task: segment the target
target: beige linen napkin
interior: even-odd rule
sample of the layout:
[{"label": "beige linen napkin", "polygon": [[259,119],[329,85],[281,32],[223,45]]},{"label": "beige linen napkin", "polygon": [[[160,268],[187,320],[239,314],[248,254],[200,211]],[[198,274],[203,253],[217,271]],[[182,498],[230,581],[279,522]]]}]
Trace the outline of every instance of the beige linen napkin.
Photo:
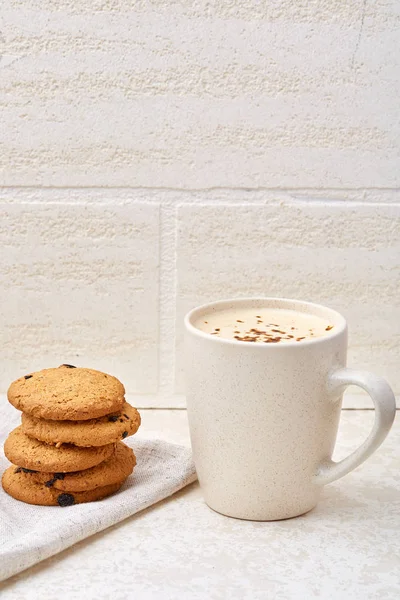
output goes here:
[{"label": "beige linen napkin", "polygon": [[[161,441],[149,441],[137,439],[133,436],[125,441],[134,449],[137,459],[137,465],[134,471],[117,494],[98,502],[83,504],[67,507],[42,507],[25,504],[10,497],[0,487],[0,581],[5,579],[126,518],[173,494],[196,479],[195,471],[190,449]],[[9,431],[19,423],[19,413],[13,409],[13,415],[7,404],[2,402],[0,408],[0,474],[11,464],[4,458],[3,445]]]}]

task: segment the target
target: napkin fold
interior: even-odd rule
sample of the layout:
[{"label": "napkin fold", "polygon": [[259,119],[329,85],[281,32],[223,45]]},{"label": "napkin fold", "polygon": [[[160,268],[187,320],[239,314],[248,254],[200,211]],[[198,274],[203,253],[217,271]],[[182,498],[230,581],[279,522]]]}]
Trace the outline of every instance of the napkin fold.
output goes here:
[{"label": "napkin fold", "polygon": [[[100,501],[66,507],[44,507],[25,504],[9,497],[0,486],[0,582],[13,575],[132,515],[171,495],[197,479],[190,449],[158,440],[152,441],[130,438],[125,442],[134,449],[137,459],[137,466],[118,493]],[[0,450],[0,470],[2,474],[9,464]],[[0,438],[1,448],[5,439]]]}]

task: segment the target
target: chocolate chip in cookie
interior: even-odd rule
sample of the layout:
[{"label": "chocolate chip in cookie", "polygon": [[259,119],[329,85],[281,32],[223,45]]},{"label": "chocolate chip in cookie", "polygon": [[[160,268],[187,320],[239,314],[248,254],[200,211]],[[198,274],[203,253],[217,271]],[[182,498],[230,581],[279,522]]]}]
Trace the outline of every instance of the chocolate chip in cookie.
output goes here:
[{"label": "chocolate chip in cookie", "polygon": [[65,477],[65,473],[54,473],[53,477],[49,480],[45,482],[45,486],[48,487],[53,487],[54,483],[58,480],[63,480]]},{"label": "chocolate chip in cookie", "polygon": [[14,472],[14,473],[18,473],[22,472],[27,473],[37,473],[37,471],[35,470],[30,469],[21,467],[17,467]]},{"label": "chocolate chip in cookie", "polygon": [[58,505],[62,507],[74,505],[75,499],[73,495],[68,493],[61,493],[57,498]]}]

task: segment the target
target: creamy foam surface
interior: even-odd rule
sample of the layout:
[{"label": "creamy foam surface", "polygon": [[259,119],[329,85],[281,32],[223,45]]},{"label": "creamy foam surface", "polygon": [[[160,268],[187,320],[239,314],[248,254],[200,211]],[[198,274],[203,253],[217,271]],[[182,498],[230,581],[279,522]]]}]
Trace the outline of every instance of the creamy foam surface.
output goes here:
[{"label": "creamy foam surface", "polygon": [[236,308],[213,311],[200,317],[194,322],[194,326],[200,330],[216,337],[233,340],[256,343],[277,343],[282,344],[307,341],[326,336],[335,328],[332,322],[316,316],[288,309],[272,308],[259,308],[248,307],[244,308]]}]

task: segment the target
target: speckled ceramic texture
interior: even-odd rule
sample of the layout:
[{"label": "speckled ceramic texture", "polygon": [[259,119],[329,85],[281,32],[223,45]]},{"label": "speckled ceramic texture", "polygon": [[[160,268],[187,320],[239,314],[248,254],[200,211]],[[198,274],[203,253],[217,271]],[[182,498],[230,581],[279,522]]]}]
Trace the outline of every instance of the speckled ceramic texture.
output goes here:
[{"label": "speckled ceramic texture", "polygon": [[[347,324],[339,313],[315,304],[283,299],[242,299],[218,302],[195,309],[186,316],[186,377],[188,414],[195,464],[205,500],[211,508],[226,515],[244,519],[261,520],[285,519],[305,513],[316,505],[323,485],[337,479],[356,467],[374,451],[386,436],[394,419],[395,401],[389,386],[380,378],[345,368],[347,345]],[[327,336],[306,342],[287,344],[253,344],[217,338],[195,328],[193,324],[197,318],[213,310],[250,305],[259,308],[269,306],[286,308],[306,312],[328,319],[335,327]],[[366,442],[355,452],[337,464],[331,460],[337,434],[343,391],[351,382],[369,391],[377,409],[374,428]]]}]

